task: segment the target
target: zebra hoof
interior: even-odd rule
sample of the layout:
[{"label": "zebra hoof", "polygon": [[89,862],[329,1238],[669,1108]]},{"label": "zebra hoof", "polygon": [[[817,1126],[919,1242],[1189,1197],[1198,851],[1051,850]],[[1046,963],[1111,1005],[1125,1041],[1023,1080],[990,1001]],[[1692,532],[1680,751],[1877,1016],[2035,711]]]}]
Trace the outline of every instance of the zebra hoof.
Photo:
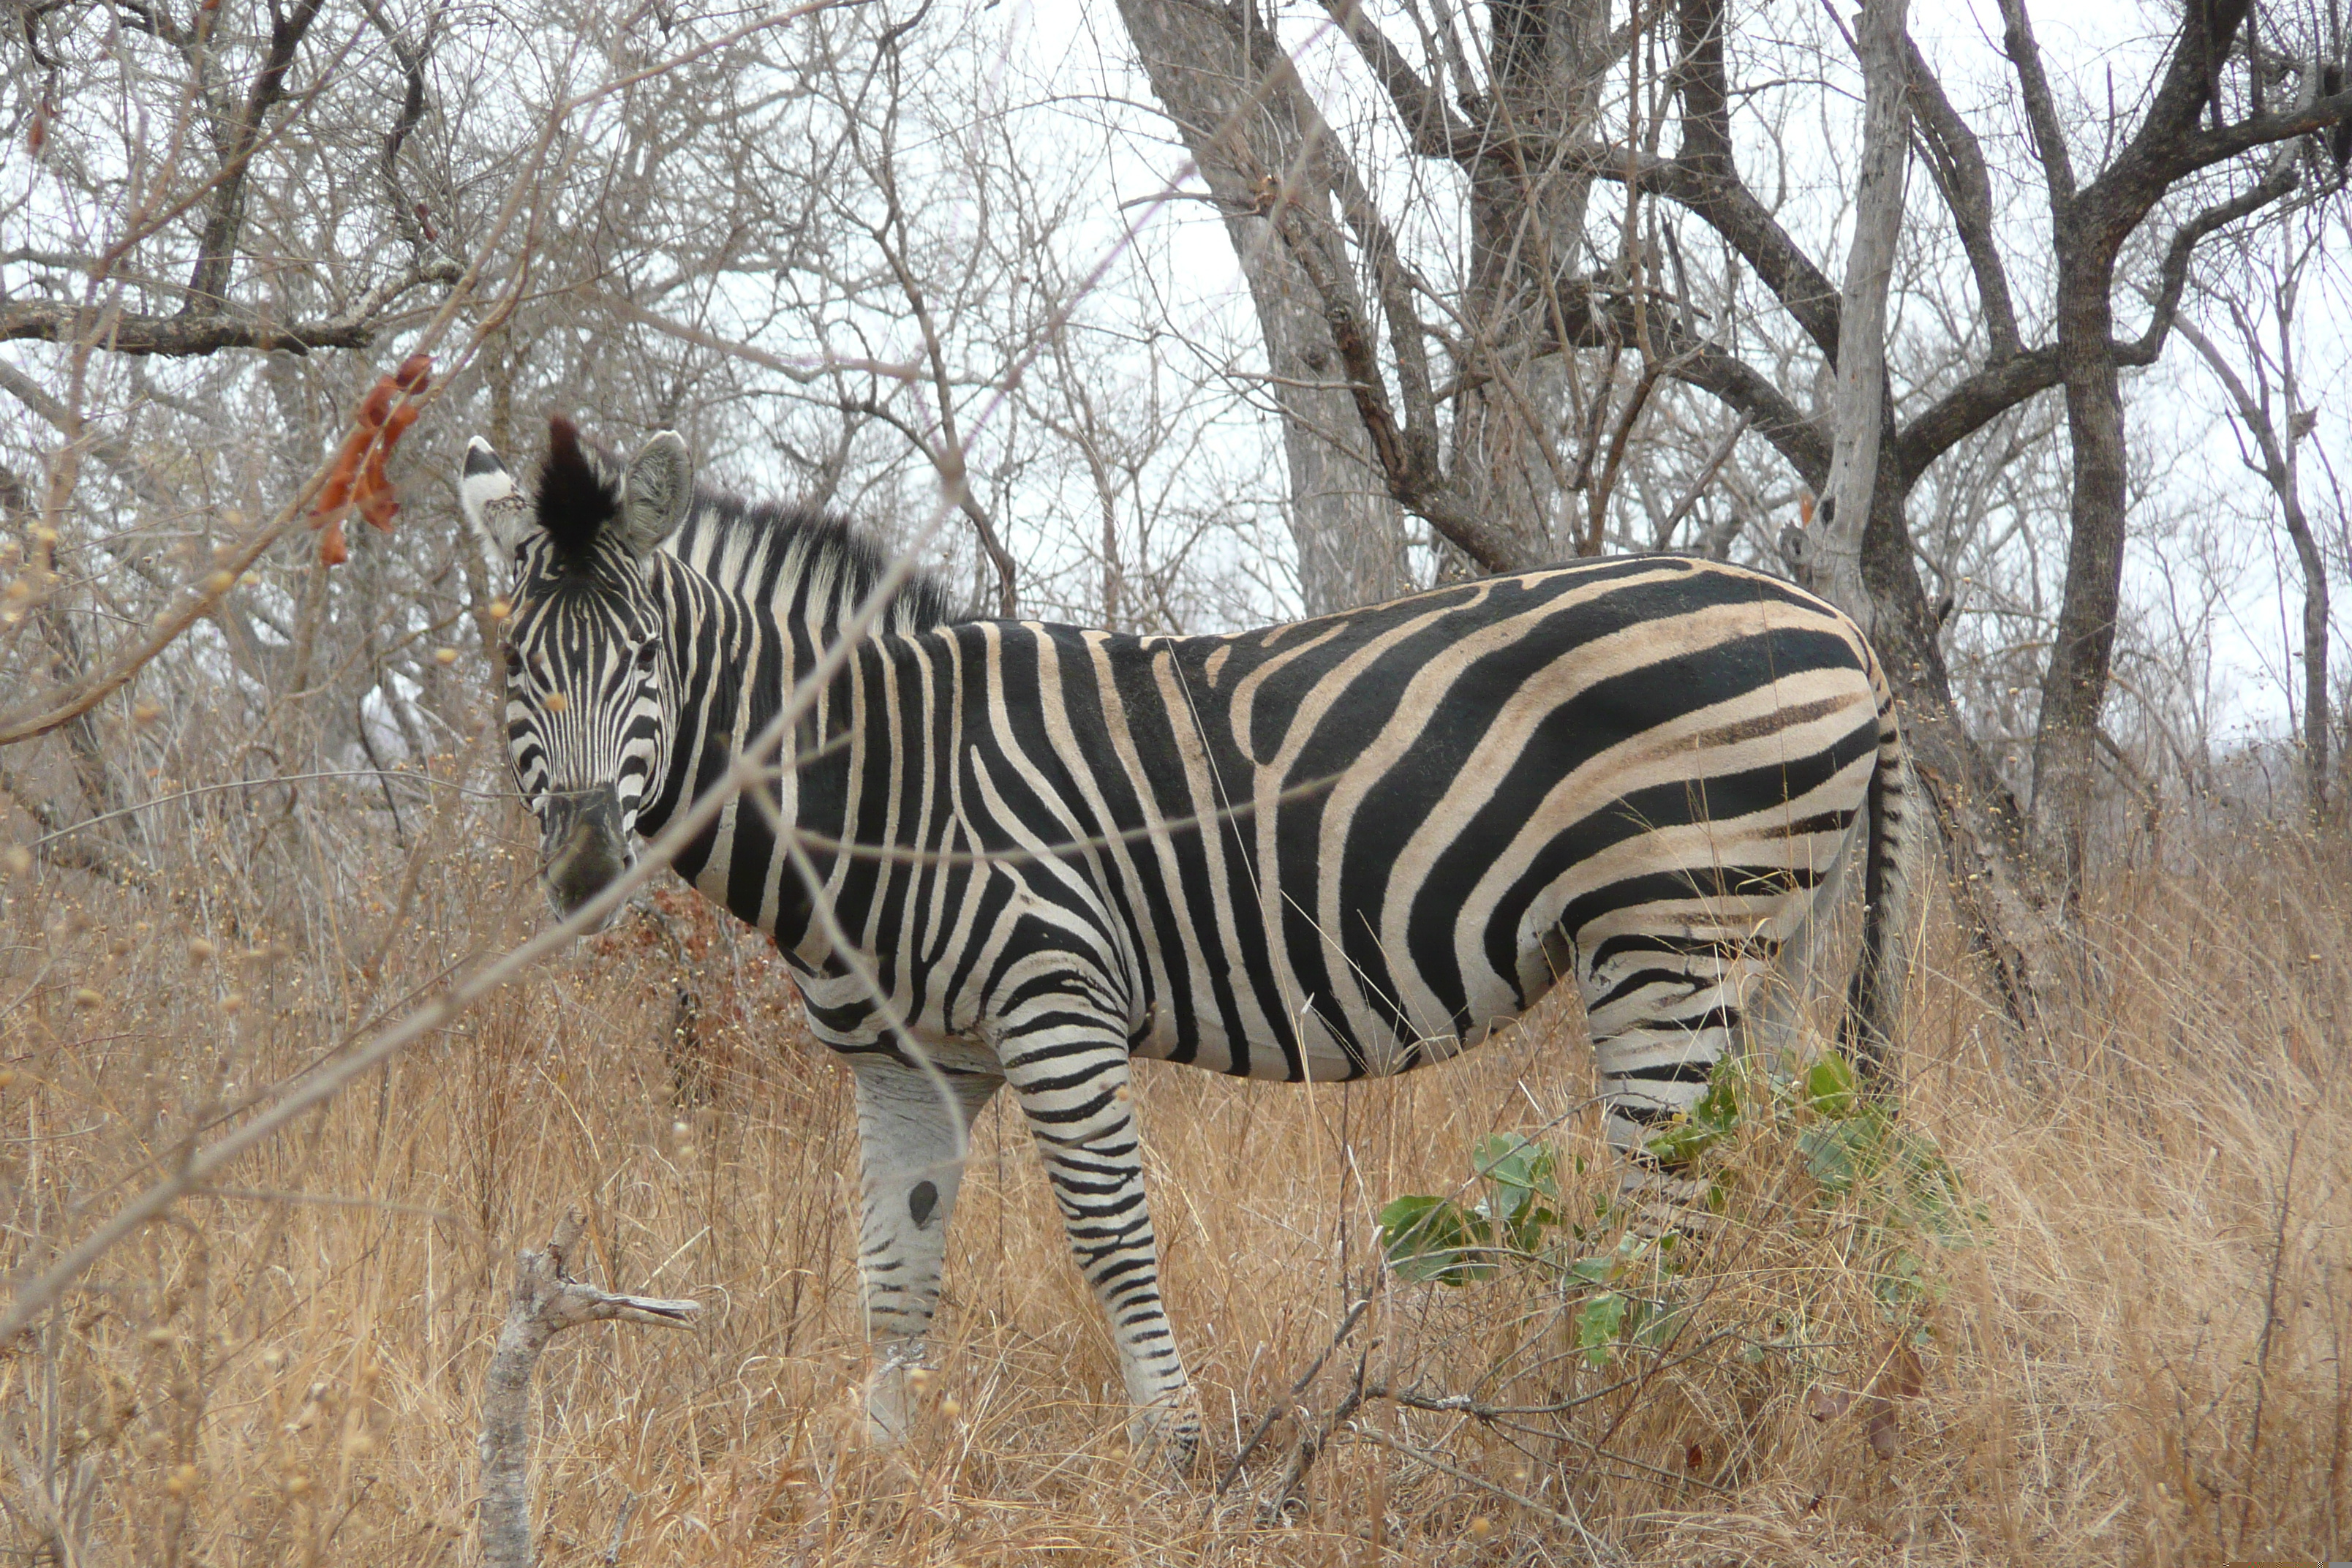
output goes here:
[{"label": "zebra hoof", "polygon": [[939,1375],[931,1366],[893,1359],[877,1370],[865,1390],[866,1440],[874,1447],[886,1450],[903,1447],[908,1440],[923,1394]]},{"label": "zebra hoof", "polygon": [[1192,1473],[1202,1449],[1202,1418],[1197,1399],[1189,1388],[1177,1395],[1138,1409],[1129,1420],[1130,1448],[1137,1465],[1164,1464],[1181,1477]]}]

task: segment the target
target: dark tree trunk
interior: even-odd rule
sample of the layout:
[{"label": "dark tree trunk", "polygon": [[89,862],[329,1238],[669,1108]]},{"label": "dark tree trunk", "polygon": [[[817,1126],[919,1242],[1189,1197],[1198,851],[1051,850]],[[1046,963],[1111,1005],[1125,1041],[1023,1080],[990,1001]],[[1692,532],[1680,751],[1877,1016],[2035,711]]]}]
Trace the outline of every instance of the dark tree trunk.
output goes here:
[{"label": "dark tree trunk", "polygon": [[2045,857],[2061,873],[2069,903],[2079,893],[2095,782],[2097,733],[2111,669],[2124,560],[2127,458],[2118,370],[2109,346],[2113,337],[2113,253],[2103,248],[2089,255],[2062,247],[2056,325],[2072,449],[2071,531],[2063,596],[2044,678],[2034,754],[2034,814],[2044,838]]}]

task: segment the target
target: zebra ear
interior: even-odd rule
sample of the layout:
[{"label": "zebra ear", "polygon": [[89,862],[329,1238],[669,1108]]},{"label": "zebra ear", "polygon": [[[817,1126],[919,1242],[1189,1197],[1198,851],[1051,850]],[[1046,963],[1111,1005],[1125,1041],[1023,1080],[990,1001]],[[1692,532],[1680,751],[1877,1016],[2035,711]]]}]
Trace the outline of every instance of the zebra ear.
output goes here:
[{"label": "zebra ear", "polygon": [[534,524],[530,503],[520,495],[509,471],[488,442],[477,435],[468,444],[459,486],[460,502],[466,517],[488,547],[500,558],[510,558]]},{"label": "zebra ear", "polygon": [[625,542],[633,554],[641,559],[682,524],[691,508],[694,493],[692,459],[682,438],[675,431],[663,431],[651,437],[630,462],[624,479],[621,523]]}]

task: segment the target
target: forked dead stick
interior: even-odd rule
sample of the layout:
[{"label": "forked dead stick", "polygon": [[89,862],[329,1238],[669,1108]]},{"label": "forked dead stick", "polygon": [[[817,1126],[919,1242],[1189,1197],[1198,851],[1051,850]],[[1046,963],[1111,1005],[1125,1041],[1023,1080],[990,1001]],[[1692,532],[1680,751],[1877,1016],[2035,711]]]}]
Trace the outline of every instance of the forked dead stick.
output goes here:
[{"label": "forked dead stick", "polygon": [[480,1518],[484,1561],[493,1568],[530,1568],[534,1559],[530,1523],[528,1468],[530,1456],[530,1389],[539,1358],[554,1334],[583,1323],[614,1320],[672,1327],[689,1327],[700,1310],[698,1301],[612,1294],[567,1276],[567,1268],[584,1227],[579,1211],[573,1207],[557,1226],[544,1251],[519,1253],[512,1301],[488,1370],[482,1404]]}]

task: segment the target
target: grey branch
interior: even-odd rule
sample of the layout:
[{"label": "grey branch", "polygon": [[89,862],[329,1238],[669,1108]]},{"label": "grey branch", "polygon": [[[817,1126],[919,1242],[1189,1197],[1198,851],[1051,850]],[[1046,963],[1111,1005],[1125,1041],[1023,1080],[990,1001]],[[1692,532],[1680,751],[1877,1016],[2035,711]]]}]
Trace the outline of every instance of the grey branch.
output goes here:
[{"label": "grey branch", "polygon": [[513,1298],[486,1378],[479,1443],[481,1471],[481,1530],[485,1562],[496,1568],[528,1568],[533,1563],[528,1469],[530,1457],[530,1389],[539,1359],[554,1334],[586,1322],[621,1321],[676,1328],[689,1326],[701,1309],[698,1301],[614,1294],[570,1278],[567,1272],[584,1226],[576,1207],[559,1223],[543,1251],[520,1253]]},{"label": "grey branch", "polygon": [[80,305],[40,300],[0,302],[0,341],[32,340],[70,343],[95,332],[97,347],[112,353],[164,357],[198,357],[233,348],[304,353],[318,349],[367,349],[384,328],[386,307],[423,283],[456,284],[465,270],[455,261],[437,259],[420,264],[398,279],[371,287],[346,310],[323,320],[279,324],[221,310],[164,316],[125,312],[109,318]]}]

